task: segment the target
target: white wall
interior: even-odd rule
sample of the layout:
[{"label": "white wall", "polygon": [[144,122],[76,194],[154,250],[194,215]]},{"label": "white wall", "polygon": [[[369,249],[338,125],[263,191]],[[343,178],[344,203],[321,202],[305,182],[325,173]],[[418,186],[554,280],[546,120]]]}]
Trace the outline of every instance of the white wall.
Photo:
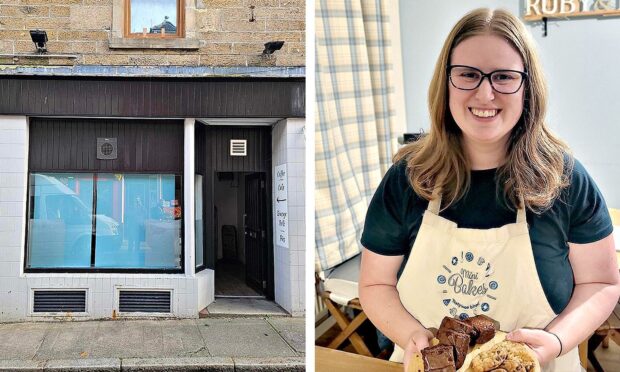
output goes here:
[{"label": "white wall", "polygon": [[27,176],[27,160],[28,128],[27,117],[0,116],[0,321],[10,318],[12,314],[19,315],[25,314],[27,303],[28,288],[25,280],[20,277],[24,243],[25,211]]},{"label": "white wall", "polygon": [[[548,123],[554,132],[571,146],[575,155],[584,165],[596,181],[610,207],[620,208],[620,192],[617,187],[620,182],[620,128],[617,111],[618,91],[620,84],[620,49],[617,44],[620,39],[620,18],[614,17],[584,18],[548,22],[548,37],[542,37],[542,22],[526,23],[537,43],[549,86],[549,98]],[[429,128],[427,97],[428,88],[437,57],[447,35],[454,24],[468,11],[478,7],[505,8],[520,16],[525,2],[514,0],[474,0],[470,1],[448,0],[436,1],[400,0],[400,19],[408,131],[413,132]]]},{"label": "white wall", "polygon": [[305,119],[285,119],[277,123],[272,129],[272,173],[275,177],[275,166],[287,164],[287,197],[289,222],[288,231],[289,248],[278,245],[275,232],[276,228],[275,212],[276,208],[275,181],[272,194],[274,217],[273,221],[274,241],[274,253],[275,299],[277,303],[294,316],[303,316],[305,312],[305,197],[304,189],[305,181],[305,139],[303,131],[305,126]]}]

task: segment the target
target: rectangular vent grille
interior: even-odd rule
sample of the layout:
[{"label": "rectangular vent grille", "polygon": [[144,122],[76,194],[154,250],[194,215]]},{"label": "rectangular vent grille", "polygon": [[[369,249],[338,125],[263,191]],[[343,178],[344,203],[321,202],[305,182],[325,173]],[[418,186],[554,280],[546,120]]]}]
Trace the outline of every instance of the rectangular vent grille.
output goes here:
[{"label": "rectangular vent grille", "polygon": [[34,290],[34,300],[33,313],[43,313],[47,312],[51,313],[68,312],[73,312],[77,313],[86,311],[86,290],[80,290],[70,291],[66,290]]},{"label": "rectangular vent grille", "polygon": [[247,156],[247,140],[232,139],[231,141],[230,139],[230,156]]},{"label": "rectangular vent grille", "polygon": [[158,313],[171,313],[171,291],[127,291],[121,290],[119,293],[119,312],[135,312]]}]

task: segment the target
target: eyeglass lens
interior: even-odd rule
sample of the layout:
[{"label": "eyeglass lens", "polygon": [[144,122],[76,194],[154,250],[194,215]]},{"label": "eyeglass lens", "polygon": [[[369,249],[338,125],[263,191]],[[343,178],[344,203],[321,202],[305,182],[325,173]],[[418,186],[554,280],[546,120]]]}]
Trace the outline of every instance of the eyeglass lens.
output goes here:
[{"label": "eyeglass lens", "polygon": [[[510,94],[516,92],[521,86],[523,77],[519,72],[506,70],[493,71],[490,76],[490,80],[492,85],[495,90],[501,93]],[[450,78],[454,86],[459,89],[468,90],[472,90],[477,88],[481,84],[481,80],[483,76],[481,72],[473,68],[465,67],[455,66],[451,68]]]}]

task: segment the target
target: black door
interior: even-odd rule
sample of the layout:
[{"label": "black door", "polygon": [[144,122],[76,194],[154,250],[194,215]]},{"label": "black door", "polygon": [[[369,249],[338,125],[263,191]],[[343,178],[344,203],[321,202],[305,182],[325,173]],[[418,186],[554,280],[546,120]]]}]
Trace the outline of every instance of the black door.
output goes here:
[{"label": "black door", "polygon": [[244,225],[245,249],[246,284],[261,293],[265,292],[266,286],[266,269],[267,231],[265,181],[265,173],[254,173],[249,175],[245,176],[245,221]]}]

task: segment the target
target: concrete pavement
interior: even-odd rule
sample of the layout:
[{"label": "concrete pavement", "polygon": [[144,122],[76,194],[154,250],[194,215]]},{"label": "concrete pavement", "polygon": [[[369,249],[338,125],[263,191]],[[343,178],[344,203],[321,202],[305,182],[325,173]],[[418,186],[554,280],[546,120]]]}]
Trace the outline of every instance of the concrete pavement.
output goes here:
[{"label": "concrete pavement", "polygon": [[239,317],[230,318],[219,317],[215,318],[170,320],[119,320],[11,323],[0,324],[0,371],[303,371],[305,352],[305,324],[303,318],[278,317],[247,318]]}]

